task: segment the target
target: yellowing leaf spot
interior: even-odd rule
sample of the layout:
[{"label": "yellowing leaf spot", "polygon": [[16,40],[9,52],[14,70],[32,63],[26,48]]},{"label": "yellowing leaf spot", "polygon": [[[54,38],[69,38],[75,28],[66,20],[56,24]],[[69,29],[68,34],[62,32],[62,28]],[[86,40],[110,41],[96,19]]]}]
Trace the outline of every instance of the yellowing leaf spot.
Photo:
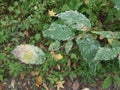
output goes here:
[{"label": "yellowing leaf spot", "polygon": [[57,81],[56,84],[57,90],[60,90],[60,88],[64,88],[63,83],[64,85],[65,81]]},{"label": "yellowing leaf spot", "polygon": [[36,82],[35,84],[38,88],[42,83],[42,77],[40,76],[36,78]]},{"label": "yellowing leaf spot", "polygon": [[49,10],[48,12],[51,17],[54,16],[55,16],[56,13],[52,10]]},{"label": "yellowing leaf spot", "polygon": [[31,52],[27,53],[24,53],[23,56],[23,60],[31,60],[33,56],[33,53]]},{"label": "yellowing leaf spot", "polygon": [[113,39],[108,39],[108,43],[111,45],[113,41]]}]

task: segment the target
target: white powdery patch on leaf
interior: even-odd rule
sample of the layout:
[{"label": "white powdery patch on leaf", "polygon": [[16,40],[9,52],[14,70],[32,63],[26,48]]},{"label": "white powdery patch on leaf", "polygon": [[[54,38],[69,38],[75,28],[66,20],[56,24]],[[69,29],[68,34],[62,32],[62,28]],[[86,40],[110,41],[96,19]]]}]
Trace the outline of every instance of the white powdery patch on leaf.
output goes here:
[{"label": "white powdery patch on leaf", "polygon": [[12,52],[13,55],[17,57],[20,61],[25,63],[28,64],[42,64],[44,62],[45,56],[44,52],[42,51],[43,50],[35,46],[26,44],[27,45],[20,45],[15,48]]}]

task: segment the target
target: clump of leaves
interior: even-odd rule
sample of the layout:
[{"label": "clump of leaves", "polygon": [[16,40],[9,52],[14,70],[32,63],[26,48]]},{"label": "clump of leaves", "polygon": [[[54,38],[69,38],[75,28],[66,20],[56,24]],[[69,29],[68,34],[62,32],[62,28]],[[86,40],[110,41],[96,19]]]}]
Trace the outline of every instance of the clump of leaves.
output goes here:
[{"label": "clump of leaves", "polygon": [[[50,44],[50,49],[51,47],[53,51],[60,49],[57,47],[60,47],[60,43],[55,43],[58,42],[64,41],[67,43],[64,43],[66,54],[68,54],[74,45],[78,45],[80,53],[81,56],[82,54],[83,59],[88,63],[91,68],[96,67],[97,64],[101,61],[111,60],[117,57],[120,52],[120,46],[119,41],[118,40],[120,35],[119,34],[120,32],[104,31],[96,31],[98,30],[93,31],[91,27],[91,24],[88,18],[84,15],[83,14],[76,11],[69,10],[62,13],[55,15],[59,18],[58,19],[62,21],[62,23],[58,23],[58,21],[54,22],[50,25],[49,29],[48,29],[44,31],[43,32],[44,37],[48,37],[55,40],[54,44]],[[110,43],[108,43],[102,47],[101,47],[102,45],[100,41],[98,39],[94,38],[95,34],[97,37],[98,35],[108,40],[111,39],[113,39],[118,42],[115,42],[116,43],[115,45],[114,42],[112,42]],[[77,41],[75,42],[77,43],[73,43],[73,40]]]}]

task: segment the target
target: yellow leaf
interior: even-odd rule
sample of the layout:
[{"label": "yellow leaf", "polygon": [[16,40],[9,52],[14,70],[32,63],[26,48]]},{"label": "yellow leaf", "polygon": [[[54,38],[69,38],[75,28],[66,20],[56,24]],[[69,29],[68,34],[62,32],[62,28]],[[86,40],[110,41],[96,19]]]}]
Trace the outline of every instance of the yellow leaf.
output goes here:
[{"label": "yellow leaf", "polygon": [[113,39],[108,39],[108,43],[111,45],[113,41]]},{"label": "yellow leaf", "polygon": [[38,71],[34,71],[30,73],[34,76],[38,76],[40,72]]},{"label": "yellow leaf", "polygon": [[64,88],[63,83],[64,85],[65,81],[57,81],[56,84],[57,90],[60,90],[60,88]]},{"label": "yellow leaf", "polygon": [[58,71],[59,70],[61,69],[59,64],[57,64]]},{"label": "yellow leaf", "polygon": [[52,10],[49,10],[48,12],[50,16],[55,16],[56,13]]},{"label": "yellow leaf", "polygon": [[55,60],[58,60],[56,61],[63,59],[63,56],[60,54],[54,54],[53,56]]},{"label": "yellow leaf", "polygon": [[36,82],[35,84],[38,88],[42,83],[42,77],[40,76],[36,78]]}]

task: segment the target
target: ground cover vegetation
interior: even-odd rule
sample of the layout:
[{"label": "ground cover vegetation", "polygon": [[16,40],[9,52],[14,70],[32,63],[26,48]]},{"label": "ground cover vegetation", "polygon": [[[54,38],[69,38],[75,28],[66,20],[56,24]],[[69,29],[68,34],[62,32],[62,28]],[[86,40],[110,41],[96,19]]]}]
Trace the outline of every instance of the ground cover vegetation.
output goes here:
[{"label": "ground cover vegetation", "polygon": [[96,88],[95,90],[108,90],[106,89],[115,90],[120,90],[120,0],[19,0],[0,0],[0,62],[0,90],[47,90],[80,90],[86,87],[88,87],[92,90],[91,88]]}]

